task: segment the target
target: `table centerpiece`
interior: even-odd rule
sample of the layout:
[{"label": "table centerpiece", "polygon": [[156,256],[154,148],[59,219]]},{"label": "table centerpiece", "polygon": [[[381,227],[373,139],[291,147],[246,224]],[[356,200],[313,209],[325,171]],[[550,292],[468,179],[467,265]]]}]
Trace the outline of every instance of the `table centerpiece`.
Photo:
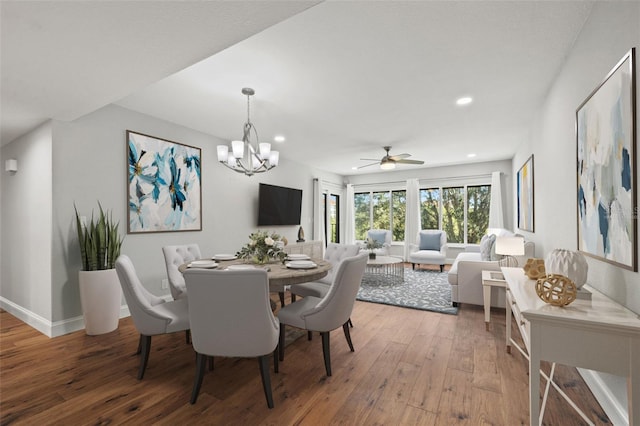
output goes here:
[{"label": "table centerpiece", "polygon": [[249,242],[236,253],[236,257],[258,264],[264,264],[273,261],[278,260],[284,263],[287,253],[283,250],[285,243],[285,239],[278,234],[259,230],[249,234]]}]

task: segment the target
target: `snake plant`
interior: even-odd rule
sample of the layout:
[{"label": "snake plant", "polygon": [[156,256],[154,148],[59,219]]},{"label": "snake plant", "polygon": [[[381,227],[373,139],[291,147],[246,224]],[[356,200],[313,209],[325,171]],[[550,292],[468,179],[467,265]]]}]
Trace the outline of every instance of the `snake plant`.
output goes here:
[{"label": "snake plant", "polygon": [[75,205],[76,221],[83,271],[90,271],[112,269],[115,267],[115,262],[120,253],[120,251],[123,240],[118,231],[119,223],[114,223],[110,211],[105,212],[99,202],[98,204],[100,210],[98,219],[94,221],[93,212],[89,223],[83,225]]}]

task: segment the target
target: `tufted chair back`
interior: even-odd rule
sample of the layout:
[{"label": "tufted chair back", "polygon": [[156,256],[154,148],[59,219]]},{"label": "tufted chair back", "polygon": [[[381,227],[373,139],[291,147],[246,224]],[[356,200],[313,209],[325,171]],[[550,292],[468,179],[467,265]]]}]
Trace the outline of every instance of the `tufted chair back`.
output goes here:
[{"label": "tufted chair back", "polygon": [[173,299],[176,300],[182,298],[186,298],[186,290],[185,281],[182,274],[178,269],[179,266],[185,263],[193,261],[201,258],[201,253],[198,244],[181,245],[174,245],[166,246],[162,248],[165,260],[170,289]]},{"label": "tufted chair back", "polygon": [[360,249],[359,245],[355,244],[350,245],[333,243],[329,243],[326,249],[324,259],[325,260],[332,264],[332,268],[325,277],[321,278],[319,281],[330,285],[333,281],[333,277],[338,265],[344,258],[356,256]]}]

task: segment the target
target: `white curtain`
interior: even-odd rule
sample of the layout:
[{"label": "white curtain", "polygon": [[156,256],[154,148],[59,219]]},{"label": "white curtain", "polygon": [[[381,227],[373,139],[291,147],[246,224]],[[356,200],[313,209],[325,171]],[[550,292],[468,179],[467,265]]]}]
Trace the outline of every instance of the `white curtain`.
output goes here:
[{"label": "white curtain", "polygon": [[503,204],[502,193],[501,172],[497,171],[492,173],[491,192],[488,228],[505,228],[504,223]]},{"label": "white curtain", "polygon": [[345,244],[355,244],[355,232],[354,193],[354,189],[352,184],[347,184],[346,189],[345,222],[344,220],[345,228]]},{"label": "white curtain", "polygon": [[419,186],[418,179],[408,179],[406,185],[406,206],[405,229],[404,259],[407,261],[410,253],[410,244],[414,244],[416,239],[417,234],[421,228],[420,213]]},{"label": "white curtain", "polygon": [[313,220],[314,224],[313,233],[313,239],[317,241],[322,241],[323,252],[326,245],[325,231],[324,196],[324,190],[322,180],[315,178],[313,182],[314,203],[313,204]]}]

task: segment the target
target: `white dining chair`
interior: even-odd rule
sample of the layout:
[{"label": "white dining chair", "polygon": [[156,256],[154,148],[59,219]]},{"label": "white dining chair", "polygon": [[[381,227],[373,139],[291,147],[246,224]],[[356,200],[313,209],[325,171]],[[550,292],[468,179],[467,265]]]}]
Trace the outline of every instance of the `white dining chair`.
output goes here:
[{"label": "white dining chair", "polygon": [[280,360],[284,361],[285,324],[310,331],[320,332],[322,339],[323,354],[327,376],[331,376],[330,347],[330,331],[342,326],[344,334],[351,351],[355,351],[350,336],[348,321],[351,315],[352,311],[368,258],[368,253],[362,253],[355,256],[343,259],[338,266],[329,290],[323,298],[308,296],[280,309],[277,315],[280,323],[280,333],[279,356]]},{"label": "white dining chair", "polygon": [[201,252],[198,244],[194,243],[185,245],[174,245],[164,246],[162,249],[164,255],[169,287],[174,300],[182,298],[186,298],[186,292],[185,281],[182,273],[177,269],[181,265],[190,262],[194,260],[201,259]]},{"label": "white dining chair", "polygon": [[186,298],[167,302],[163,299],[152,294],[143,286],[138,277],[131,259],[125,255],[120,255],[116,261],[115,268],[134,324],[140,335],[138,350],[141,355],[141,359],[138,374],[139,381],[143,378],[148,361],[152,336],[188,330],[189,324],[188,303]]},{"label": "white dining chair", "polygon": [[196,352],[196,374],[191,399],[193,405],[196,401],[202,384],[207,358],[218,356],[227,357],[257,357],[268,407],[273,408],[273,403],[268,362],[269,357],[273,352],[274,360],[274,371],[278,373],[278,357],[276,352],[280,326],[273,314],[270,306],[268,275],[264,269],[225,270],[205,269],[187,269],[184,274],[189,304],[189,313],[193,346]]}]

